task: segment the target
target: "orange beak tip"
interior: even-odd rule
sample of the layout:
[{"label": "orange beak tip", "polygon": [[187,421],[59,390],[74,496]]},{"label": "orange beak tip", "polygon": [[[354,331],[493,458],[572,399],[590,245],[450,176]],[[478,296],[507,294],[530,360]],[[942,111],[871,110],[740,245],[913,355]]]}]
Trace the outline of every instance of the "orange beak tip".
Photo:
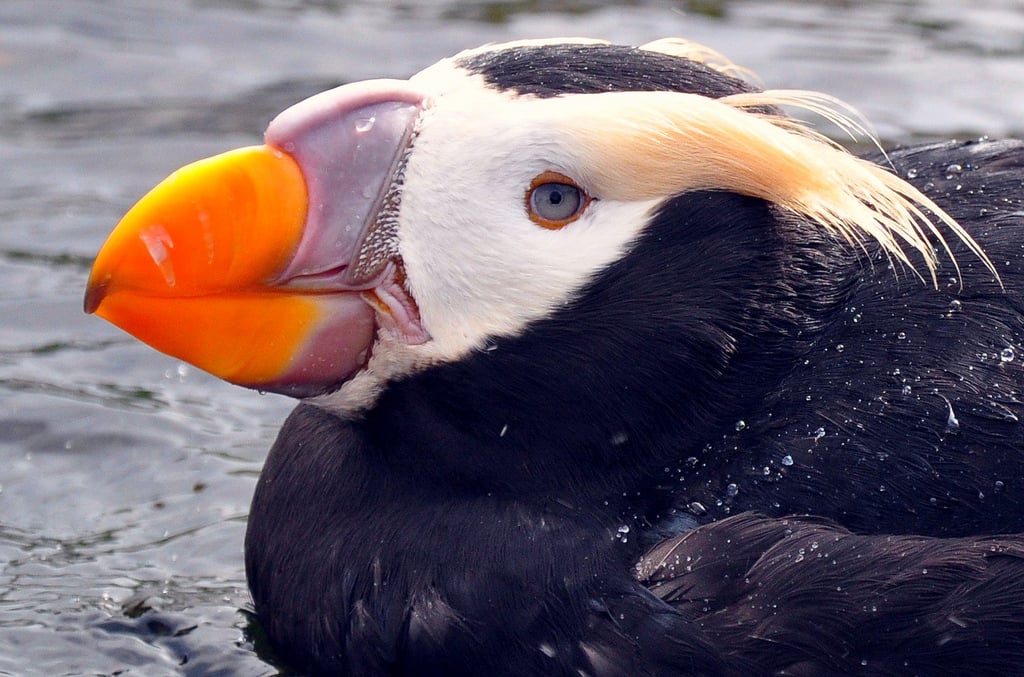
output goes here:
[{"label": "orange beak tip", "polygon": [[306,231],[309,197],[303,170],[294,158],[268,145],[238,149],[182,168],[156,186],[126,214],[98,253],[84,294],[84,311],[103,318],[156,349],[236,384],[300,396],[317,394],[346,379],[362,365],[375,333],[373,310],[357,294],[345,289],[327,295],[281,285],[281,276],[295,258]]}]

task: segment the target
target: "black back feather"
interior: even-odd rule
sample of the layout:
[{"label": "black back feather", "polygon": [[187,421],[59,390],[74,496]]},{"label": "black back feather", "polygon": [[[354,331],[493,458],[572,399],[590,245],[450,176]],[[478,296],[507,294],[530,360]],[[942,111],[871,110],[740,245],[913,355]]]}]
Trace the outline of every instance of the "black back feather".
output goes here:
[{"label": "black back feather", "polygon": [[771,518],[745,513],[662,542],[642,559],[640,581],[704,631],[736,675],[815,675],[855,673],[869,675],[1003,675],[1017,670],[1024,656],[1024,537],[945,538],[858,535],[824,519],[804,517]]}]

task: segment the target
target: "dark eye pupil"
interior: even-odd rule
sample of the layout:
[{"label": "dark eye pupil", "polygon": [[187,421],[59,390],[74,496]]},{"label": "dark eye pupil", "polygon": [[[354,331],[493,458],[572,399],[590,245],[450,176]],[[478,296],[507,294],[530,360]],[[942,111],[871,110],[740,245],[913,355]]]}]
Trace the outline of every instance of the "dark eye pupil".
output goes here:
[{"label": "dark eye pupil", "polygon": [[580,208],[583,202],[580,189],[573,185],[558,183],[548,183],[534,187],[531,197],[531,207],[538,216],[549,221],[562,221],[572,218]]}]

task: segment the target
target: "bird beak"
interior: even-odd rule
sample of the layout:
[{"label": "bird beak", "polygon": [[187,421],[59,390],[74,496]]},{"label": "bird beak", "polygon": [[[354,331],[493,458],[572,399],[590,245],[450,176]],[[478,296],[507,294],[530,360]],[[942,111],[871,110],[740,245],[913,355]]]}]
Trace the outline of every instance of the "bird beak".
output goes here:
[{"label": "bird beak", "polygon": [[264,145],[235,150],[183,167],[155,187],[123,217],[97,255],[85,294],[85,311],[99,315],[157,349],[236,384],[299,396],[318,394],[335,388],[365,365],[376,333],[375,311],[381,304],[372,291],[394,272],[397,245],[394,241],[395,193],[416,120],[426,101],[404,81],[379,80],[348,85],[314,96],[281,113],[268,127]]}]

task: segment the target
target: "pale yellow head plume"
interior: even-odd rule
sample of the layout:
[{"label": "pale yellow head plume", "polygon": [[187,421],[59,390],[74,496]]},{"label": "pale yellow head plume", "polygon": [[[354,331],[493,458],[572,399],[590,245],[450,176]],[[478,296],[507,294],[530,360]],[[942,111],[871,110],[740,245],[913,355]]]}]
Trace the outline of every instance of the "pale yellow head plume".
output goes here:
[{"label": "pale yellow head plume", "polygon": [[934,283],[938,257],[929,234],[950,253],[941,228],[925,213],[930,211],[949,233],[963,241],[995,274],[990,261],[970,235],[951,217],[917,189],[887,169],[856,157],[795,119],[764,111],[768,107],[795,106],[822,116],[853,134],[867,133],[848,115],[837,108],[835,99],[809,92],[769,90],[714,99],[688,93],[631,91],[569,96],[537,101],[572,132],[580,177],[595,195],[611,199],[638,200],[672,196],[700,189],[720,189],[761,198],[802,216],[860,247],[868,239],[875,239],[889,255],[913,267],[904,247],[919,251]]}]

